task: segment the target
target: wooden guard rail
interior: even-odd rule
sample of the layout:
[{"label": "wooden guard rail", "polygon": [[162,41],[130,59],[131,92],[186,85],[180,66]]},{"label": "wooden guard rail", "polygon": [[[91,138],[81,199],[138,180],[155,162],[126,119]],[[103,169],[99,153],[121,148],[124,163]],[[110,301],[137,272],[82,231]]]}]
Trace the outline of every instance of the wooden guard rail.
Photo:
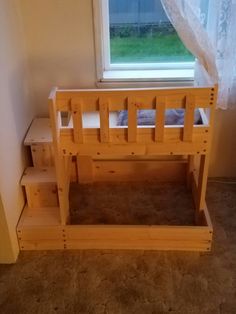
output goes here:
[{"label": "wooden guard rail", "polygon": [[[83,90],[54,90],[53,103],[54,112],[52,116],[59,118],[62,112],[66,112],[71,118],[71,122],[66,126],[56,123],[56,127],[57,141],[60,142],[60,150],[69,155],[89,155],[112,154],[114,148],[117,154],[132,155],[139,155],[146,154],[150,155],[163,154],[205,154],[209,151],[209,147],[217,88],[218,87],[196,87],[147,89]],[[165,112],[170,109],[185,109],[185,117],[183,125],[165,125]],[[156,114],[155,122],[153,126],[141,126],[137,125],[137,114],[138,110],[155,110]],[[114,113],[123,110],[128,110],[128,126],[122,126],[110,125],[109,119]],[[96,119],[100,120],[97,126],[83,126],[84,114],[96,113]],[[199,125],[194,125],[194,117],[195,109],[199,109],[202,118],[203,124]],[[98,147],[100,143],[102,146]]]},{"label": "wooden guard rail", "polygon": [[[113,111],[128,110],[128,126],[127,142],[136,144],[137,140],[139,126],[137,124],[137,110],[156,110],[156,121],[154,127],[148,126],[144,128],[153,128],[153,138],[154,142],[163,142],[165,131],[165,111],[168,109],[185,109],[185,118],[183,127],[176,125],[177,128],[183,128],[182,136],[181,140],[185,142],[192,142],[193,138],[194,124],[194,113],[196,108],[212,109],[214,102],[211,100],[214,99],[214,88],[185,88],[181,89],[165,89],[157,90],[153,89],[143,90],[92,90],[64,91],[58,90],[56,93],[56,107],[58,111],[71,112],[73,123],[73,135],[74,143],[84,144],[83,113],[95,111],[99,113],[100,119],[100,126],[99,130],[101,143],[111,143],[110,137],[109,112]],[[197,127],[210,127],[205,124]],[[204,117],[203,121],[208,120]],[[126,126],[118,128],[127,128]]]}]

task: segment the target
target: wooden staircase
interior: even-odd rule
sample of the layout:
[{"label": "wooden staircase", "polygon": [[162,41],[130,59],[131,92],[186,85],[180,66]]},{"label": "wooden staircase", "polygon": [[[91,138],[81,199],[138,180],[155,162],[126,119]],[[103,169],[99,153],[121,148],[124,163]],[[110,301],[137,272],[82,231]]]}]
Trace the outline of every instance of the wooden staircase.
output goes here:
[{"label": "wooden staircase", "polygon": [[[42,118],[33,120],[24,142],[25,145],[30,147],[33,166],[26,169],[22,177],[21,185],[24,186],[27,202],[17,227],[17,231],[20,248],[21,250],[38,249],[49,249],[64,248],[64,238],[61,229],[58,200],[58,195],[54,162],[52,138],[49,118]],[[39,236],[42,241],[36,241]],[[62,239],[58,242],[58,237]],[[46,231],[49,227],[50,232]]]}]

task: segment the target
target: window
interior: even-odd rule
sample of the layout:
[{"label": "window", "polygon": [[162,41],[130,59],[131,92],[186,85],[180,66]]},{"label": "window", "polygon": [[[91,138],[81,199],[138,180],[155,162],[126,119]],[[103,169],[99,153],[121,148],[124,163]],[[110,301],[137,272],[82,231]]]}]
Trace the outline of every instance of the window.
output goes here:
[{"label": "window", "polygon": [[165,13],[160,0],[94,0],[95,25],[96,41],[96,48],[98,75],[99,80],[104,81],[115,80],[119,81],[140,80],[155,80],[159,81],[174,80],[189,80],[193,79],[194,58],[190,52],[185,48]]}]

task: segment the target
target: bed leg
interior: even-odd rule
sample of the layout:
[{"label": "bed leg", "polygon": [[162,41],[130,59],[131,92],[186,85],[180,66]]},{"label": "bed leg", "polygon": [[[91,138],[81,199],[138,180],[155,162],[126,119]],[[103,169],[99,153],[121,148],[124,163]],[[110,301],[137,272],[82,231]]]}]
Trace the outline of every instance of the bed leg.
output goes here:
[{"label": "bed leg", "polygon": [[71,157],[69,156],[57,156],[55,162],[56,162],[57,178],[58,194],[60,211],[61,221],[62,225],[66,225],[69,221],[70,216],[69,215],[69,192],[70,182],[71,162]]},{"label": "bed leg", "polygon": [[192,177],[194,169],[194,155],[188,155],[188,159],[187,168],[186,179],[187,187],[190,191],[191,190],[192,184]]},{"label": "bed leg", "polygon": [[200,158],[199,174],[198,179],[198,209],[200,212],[203,208],[204,209],[205,204],[205,200],[207,183],[208,172],[209,164],[209,155],[201,155]]}]

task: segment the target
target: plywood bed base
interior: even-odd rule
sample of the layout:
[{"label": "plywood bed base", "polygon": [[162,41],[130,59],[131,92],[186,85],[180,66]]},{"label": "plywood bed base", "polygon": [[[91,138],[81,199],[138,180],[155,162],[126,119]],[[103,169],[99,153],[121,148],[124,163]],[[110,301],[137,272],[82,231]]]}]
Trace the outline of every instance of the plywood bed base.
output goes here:
[{"label": "plywood bed base", "polygon": [[[27,249],[134,249],[209,251],[211,246],[213,230],[205,199],[210,150],[217,90],[217,86],[203,87],[165,88],[153,89],[61,90],[56,88],[52,90],[49,99],[50,120],[53,140],[53,151],[55,166],[55,170],[53,175],[45,169],[48,184],[55,184],[58,192],[58,206],[52,202],[50,207],[40,208],[38,202],[34,207],[33,200],[24,210],[17,229],[20,247],[22,250]],[[143,162],[143,158],[151,163],[159,157],[163,158],[167,156],[177,157],[176,163],[185,163],[187,185],[192,191],[195,207],[196,226],[144,226],[112,225],[70,225],[69,204],[69,190],[74,164],[72,160],[76,158],[78,173],[78,180],[85,183],[94,181],[94,174],[93,159],[97,159],[100,164],[112,163],[118,167],[121,173],[126,171],[122,164],[122,159],[127,160],[131,163],[136,162],[132,158],[140,158],[139,162]],[[184,125],[165,126],[164,122],[166,109],[185,109],[185,116]],[[137,110],[156,110],[156,123],[152,126],[137,126]],[[111,126],[109,122],[110,117],[109,113],[128,109],[128,126]],[[83,116],[85,112],[98,112],[100,120],[99,126],[86,128],[83,124]],[[201,113],[202,124],[194,125],[194,109],[199,109]],[[27,179],[35,169],[31,169],[23,179],[22,184],[29,190],[29,183]],[[63,118],[66,114],[69,120],[67,124],[63,123]],[[37,142],[29,144],[38,146]],[[50,185],[51,190],[56,187]]]}]

